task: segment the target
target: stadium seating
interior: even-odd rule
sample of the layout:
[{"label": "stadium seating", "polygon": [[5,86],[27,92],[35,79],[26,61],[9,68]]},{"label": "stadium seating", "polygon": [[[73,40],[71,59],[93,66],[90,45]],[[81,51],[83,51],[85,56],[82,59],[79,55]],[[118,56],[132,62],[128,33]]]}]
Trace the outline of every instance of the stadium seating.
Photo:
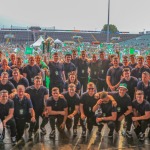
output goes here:
[{"label": "stadium seating", "polygon": [[150,44],[150,35],[148,34],[144,35],[143,35],[133,38],[132,39],[121,42],[119,44],[123,46],[134,46],[137,47],[135,46],[142,47],[148,47]]},{"label": "stadium seating", "polygon": [[[107,35],[105,34],[107,33],[93,32],[85,32],[81,31],[81,32],[57,30],[47,31],[34,31],[28,30],[24,31],[12,30],[0,30],[0,42],[2,43],[7,41],[8,40],[3,37],[7,34],[12,34],[16,37],[10,40],[13,43],[20,43],[33,42],[37,40],[41,35],[45,38],[49,37],[49,36],[53,38],[54,40],[58,38],[59,39],[62,41],[71,41],[73,40],[73,36],[80,36],[84,39],[80,40],[83,42],[89,42],[91,43],[93,41],[106,42]],[[110,42],[117,43],[121,43],[122,45],[144,43],[144,45],[146,45],[150,43],[149,40],[150,42],[148,35],[144,35],[142,36],[138,34],[110,34],[110,39],[113,37],[119,37],[119,40],[110,41]],[[142,40],[137,40],[136,38],[138,37],[142,37]]]}]

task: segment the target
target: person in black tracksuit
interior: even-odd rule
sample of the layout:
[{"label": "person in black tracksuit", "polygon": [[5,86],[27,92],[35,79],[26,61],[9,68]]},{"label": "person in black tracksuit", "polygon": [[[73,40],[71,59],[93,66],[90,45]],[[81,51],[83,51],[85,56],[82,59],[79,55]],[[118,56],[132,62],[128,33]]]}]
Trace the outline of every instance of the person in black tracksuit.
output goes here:
[{"label": "person in black tracksuit", "polygon": [[129,66],[133,67],[132,68],[132,69],[136,67],[137,64],[135,55],[133,54],[132,54],[129,56],[130,58]]},{"label": "person in black tracksuit", "polygon": [[98,63],[97,56],[94,54],[93,54],[91,62],[89,63],[90,73],[90,82],[92,82],[97,86],[99,72]]},{"label": "person in black tracksuit", "polygon": [[98,93],[99,92],[104,90],[107,91],[108,86],[106,82],[106,75],[109,68],[109,66],[110,60],[106,59],[105,56],[105,52],[104,51],[100,51],[100,56],[99,54],[100,58],[98,61],[98,71],[99,69],[98,74],[99,72],[98,76],[97,89]]},{"label": "person in black tracksuit", "polygon": [[83,51],[81,53],[81,58],[78,59],[77,70],[77,74],[79,82],[80,80],[81,86],[82,87],[83,85],[83,92],[85,92],[87,87],[88,79],[88,70],[89,64],[87,59],[86,58],[86,53],[87,52]]},{"label": "person in black tracksuit", "polygon": [[19,85],[17,88],[17,94],[15,94],[12,100],[14,101],[14,116],[16,124],[17,132],[17,141],[18,141],[22,138],[24,131],[26,123],[27,122],[31,123],[30,124],[29,135],[29,139],[33,138],[32,137],[32,133],[34,128],[35,122],[36,121],[35,118],[35,112],[34,112],[32,103],[30,99],[25,96],[25,87],[23,85]]},{"label": "person in black tracksuit", "polygon": [[113,137],[113,132],[115,128],[115,123],[117,116],[117,110],[109,96],[108,93],[104,92],[101,92],[100,97],[100,98],[97,102],[95,106],[93,107],[93,111],[97,114],[95,114],[97,118],[96,121],[99,125],[99,134],[100,134],[102,129],[104,125],[104,123],[108,123],[107,124],[110,130],[108,135],[109,137]]},{"label": "person in black tracksuit", "polygon": [[30,86],[34,84],[34,77],[38,75],[41,75],[41,71],[39,66],[36,64],[34,56],[30,56],[29,59],[29,64],[23,68],[23,76],[27,78],[29,82],[29,84]]},{"label": "person in black tracksuit", "polygon": [[115,124],[115,128],[116,132],[119,132],[121,126],[121,122],[124,118],[127,123],[126,134],[126,135],[128,138],[132,138],[131,131],[130,133],[132,122],[132,104],[130,96],[126,93],[128,89],[127,88],[127,84],[125,83],[121,83],[118,88],[118,92],[109,92],[110,95],[113,96],[117,103],[117,118]]},{"label": "person in black tracksuit", "polygon": [[[68,110],[67,103],[65,99],[60,97],[59,89],[56,87],[55,86],[52,90],[52,95],[47,101],[47,102],[46,106],[48,111],[49,117],[50,122],[51,130],[49,137],[52,138],[56,137],[55,136],[55,124],[57,128],[60,133],[63,133],[65,127],[68,114]],[[54,121],[57,120],[57,122]]]},{"label": "person in black tracksuit", "polygon": [[77,69],[78,60],[79,58],[77,56],[77,52],[78,51],[74,50],[72,52],[72,57],[71,61],[75,66]]},{"label": "person in black tracksuit", "polygon": [[65,81],[64,86],[64,87],[63,91],[67,91],[68,89],[68,85],[72,83],[75,84],[76,88],[76,93],[79,94],[80,94],[81,86],[81,85],[77,78],[76,72],[71,72],[70,71],[68,80]]},{"label": "person in black tracksuit", "polygon": [[89,82],[87,86],[87,92],[83,93],[80,98],[80,105],[81,119],[82,133],[82,137],[85,137],[86,135],[86,122],[87,124],[87,128],[89,132],[89,134],[92,130],[94,125],[98,125],[96,123],[96,119],[95,114],[92,110],[94,105],[97,103],[97,99],[95,97],[95,89],[96,91],[94,83],[90,82]]},{"label": "person in black tracksuit", "polygon": [[131,72],[132,68],[129,64],[128,57],[129,56],[124,55],[122,59],[124,60],[122,60],[123,62],[123,66],[121,66],[123,70],[124,69],[126,68],[130,69]]},{"label": "person in black tracksuit", "polygon": [[138,56],[137,59],[137,63],[136,67],[132,69],[131,74],[131,76],[133,76],[137,78],[139,82],[140,80],[141,82],[142,74],[142,73],[146,71],[146,72],[150,73],[150,68],[149,67],[144,65],[144,57],[142,56]]},{"label": "person in black tracksuit", "polygon": [[8,60],[5,58],[3,58],[0,65],[0,76],[1,76],[3,72],[7,72],[9,77],[13,76],[12,75],[12,71],[8,65]]},{"label": "person in black tracksuit", "polygon": [[8,73],[7,72],[3,72],[1,76],[0,87],[0,91],[3,90],[7,90],[8,92],[8,94],[10,94],[16,91],[14,86],[8,79]]},{"label": "person in black tracksuit", "polygon": [[[14,112],[14,102],[10,99],[8,97],[8,91],[4,90],[1,90],[0,93],[0,118],[3,123],[4,129],[6,126],[7,125],[9,125],[10,126],[11,140],[14,146],[16,143],[16,126],[13,114]],[[3,140],[5,137],[5,129],[4,130],[4,134],[2,135],[4,135]]]},{"label": "person in black tracksuit", "polygon": [[113,57],[113,61],[111,62],[113,62],[113,66],[108,69],[107,73],[106,80],[108,87],[108,91],[114,91],[118,88],[121,78],[122,74],[122,70],[123,70],[119,65],[119,58],[117,57]]},{"label": "person in black tracksuit", "polygon": [[[134,122],[135,129],[134,129],[140,141],[144,141],[145,139],[145,132],[148,126],[149,123],[150,125],[150,103],[146,100],[144,98],[144,92],[140,90],[137,90],[136,93],[136,101],[135,99],[132,103],[133,108],[133,112],[134,116],[132,118],[133,124]],[[150,131],[149,133],[149,139],[150,137]]]},{"label": "person in black tracksuit", "polygon": [[144,93],[144,99],[148,101],[150,104],[150,79],[149,81],[150,77],[150,74],[147,72],[143,72],[142,75],[142,81],[139,81],[137,85],[137,89],[140,90],[142,90]]},{"label": "person in black tracksuit", "polygon": [[25,89],[26,88],[29,86],[29,82],[28,82],[27,78],[23,77],[20,73],[18,68],[14,68],[12,72],[12,76],[13,75],[10,79],[9,77],[9,81],[13,84],[16,89],[18,85],[24,85]]},{"label": "person in black tracksuit", "polygon": [[79,101],[80,103],[79,99],[80,99],[78,94],[74,91],[76,91],[76,85],[72,83],[68,85],[68,91],[67,91],[63,93],[62,94],[67,102],[68,108],[68,117],[66,121],[66,126],[69,131],[72,126],[72,120],[74,117],[73,133],[75,135],[77,135],[77,126],[79,119]]},{"label": "person in black tracksuit", "polygon": [[50,82],[51,80],[49,87],[50,85],[49,90],[50,96],[51,94],[52,88],[54,87],[58,87],[61,93],[62,92],[63,92],[64,81],[66,80],[65,75],[64,68],[64,64],[60,62],[59,61],[58,57],[58,53],[54,53],[53,56],[54,61],[53,59],[53,61],[49,61],[48,68],[49,66],[50,78]]},{"label": "person in black tracksuit", "polygon": [[127,90],[128,88],[127,95],[128,93],[132,101],[133,99],[134,101],[135,96],[135,92],[137,89],[137,85],[138,81],[137,78],[136,78],[132,76],[131,77],[131,72],[129,68],[124,68],[123,71],[123,77],[120,82],[121,83],[126,83],[127,85]]},{"label": "person in black tracksuit", "polygon": [[47,100],[49,96],[48,95],[48,89],[47,91],[46,87],[42,86],[42,80],[41,76],[35,76],[34,79],[34,85],[30,86],[26,89],[26,94],[27,92],[30,96],[30,98],[32,102],[34,111],[35,111],[35,116],[36,122],[34,130],[35,133],[39,128],[39,118],[42,117],[42,122],[40,126],[41,132],[42,134],[46,134],[46,129],[44,127],[45,125],[48,121],[48,116],[46,112],[46,100]]},{"label": "person in black tracksuit", "polygon": [[76,67],[75,66],[71,61],[71,54],[66,54],[65,57],[65,62],[63,63],[64,65],[64,69],[66,80],[68,79],[69,75],[70,72],[75,71],[76,71]]}]

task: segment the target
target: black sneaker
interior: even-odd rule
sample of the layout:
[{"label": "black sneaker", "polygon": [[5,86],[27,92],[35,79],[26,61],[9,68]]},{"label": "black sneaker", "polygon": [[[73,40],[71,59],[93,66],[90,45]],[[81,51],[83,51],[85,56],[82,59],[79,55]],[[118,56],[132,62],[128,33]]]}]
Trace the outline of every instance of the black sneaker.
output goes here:
[{"label": "black sneaker", "polygon": [[41,126],[40,130],[41,128],[41,133],[42,135],[46,135],[46,130],[43,126],[43,129]]},{"label": "black sneaker", "polygon": [[73,135],[76,136],[77,136],[77,129],[73,129]]},{"label": "black sneaker", "polygon": [[126,137],[126,130],[124,128],[121,132],[122,136]]},{"label": "black sneaker", "polygon": [[145,138],[145,133],[144,135],[141,131],[139,134],[139,141],[144,142]]},{"label": "black sneaker", "polygon": [[29,131],[29,140],[28,138],[29,141],[33,139],[32,134],[33,133]]},{"label": "black sneaker", "polygon": [[130,131],[126,131],[126,137],[131,139],[132,137],[132,135]]},{"label": "black sneaker", "polygon": [[29,124],[27,122],[25,125],[25,129],[29,128]]},{"label": "black sneaker", "polygon": [[0,144],[4,143],[3,142],[2,138],[1,140],[0,138]]},{"label": "black sneaker", "polygon": [[34,133],[35,135],[38,131],[38,128],[34,129]]},{"label": "black sneaker", "polygon": [[96,133],[98,136],[101,136],[101,131],[98,130]]},{"label": "black sneaker", "polygon": [[13,146],[16,145],[17,141],[16,142],[16,137],[11,137],[12,144]]},{"label": "black sneaker", "polygon": [[50,133],[49,138],[54,138],[55,136],[55,130],[52,130]]},{"label": "black sneaker", "polygon": [[85,137],[86,135],[86,131],[84,129],[82,132],[82,137]]},{"label": "black sneaker", "polygon": [[92,130],[93,129],[88,129],[88,133],[91,134]]},{"label": "black sneaker", "polygon": [[149,129],[148,137],[150,140],[150,131]]},{"label": "black sneaker", "polygon": [[109,138],[113,138],[113,132],[111,131],[109,131],[108,136]]}]

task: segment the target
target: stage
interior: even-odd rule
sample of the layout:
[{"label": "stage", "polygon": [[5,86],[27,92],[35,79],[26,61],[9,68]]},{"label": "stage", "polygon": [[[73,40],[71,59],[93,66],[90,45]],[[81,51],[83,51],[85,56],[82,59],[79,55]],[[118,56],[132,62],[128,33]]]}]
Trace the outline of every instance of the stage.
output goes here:
[{"label": "stage", "polygon": [[72,130],[69,131],[65,130],[64,134],[59,134],[57,130],[56,131],[56,135],[55,139],[49,139],[50,127],[48,123],[46,127],[47,129],[47,134],[44,136],[41,135],[40,131],[36,132],[34,136],[32,141],[27,141],[28,134],[27,130],[25,130],[24,139],[23,141],[19,141],[16,146],[12,147],[10,140],[10,138],[8,135],[8,129],[7,131],[7,135],[5,139],[3,145],[1,142],[0,146],[0,150],[115,150],[119,149],[132,150],[149,150],[150,148],[150,141],[147,137],[146,133],[146,138],[144,143],[139,142],[134,132],[132,132],[133,138],[132,140],[127,140],[127,138],[122,135],[122,133],[116,134],[118,133],[114,133],[113,139],[111,139],[107,136],[109,131],[106,124],[104,127],[102,131],[101,136],[97,135],[97,127],[94,127],[90,135],[87,131],[87,135],[84,139],[81,135],[81,131],[82,131],[80,126],[78,126],[78,134],[77,136],[73,136]]}]

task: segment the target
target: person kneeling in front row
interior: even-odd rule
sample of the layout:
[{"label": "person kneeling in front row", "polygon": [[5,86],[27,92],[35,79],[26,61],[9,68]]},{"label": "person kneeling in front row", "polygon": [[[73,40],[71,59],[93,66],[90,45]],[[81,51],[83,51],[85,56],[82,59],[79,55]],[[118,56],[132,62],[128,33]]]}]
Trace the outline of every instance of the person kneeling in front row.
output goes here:
[{"label": "person kneeling in front row", "polygon": [[116,104],[115,105],[115,107],[112,101],[107,93],[108,92],[101,92],[100,97],[100,98],[97,102],[95,106],[93,108],[93,112],[97,113],[96,114],[96,121],[99,126],[99,134],[101,134],[101,131],[104,125],[104,123],[108,123],[107,124],[110,130],[108,135],[110,138],[113,137],[113,133],[115,128],[115,122],[117,117],[117,113]]},{"label": "person kneeling in front row", "polygon": [[[47,101],[46,107],[47,107],[48,112],[50,121],[50,125],[52,130],[49,136],[50,138],[54,138],[55,136],[55,123],[59,132],[63,132],[65,127],[66,122],[68,114],[68,110],[67,103],[65,99],[61,98],[60,98],[59,94],[60,96],[59,89],[56,87],[55,86],[52,90],[52,95]],[[54,121],[57,120],[57,122]]]}]

